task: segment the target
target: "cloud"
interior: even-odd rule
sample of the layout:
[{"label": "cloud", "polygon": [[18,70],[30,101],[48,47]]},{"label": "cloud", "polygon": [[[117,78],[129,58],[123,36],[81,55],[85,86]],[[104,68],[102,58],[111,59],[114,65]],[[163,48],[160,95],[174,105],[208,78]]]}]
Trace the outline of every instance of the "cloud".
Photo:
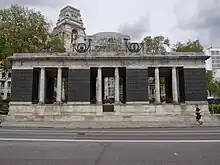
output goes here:
[{"label": "cloud", "polygon": [[120,26],[119,26],[118,30],[119,32],[124,34],[129,35],[133,38],[131,39],[137,40],[135,39],[140,39],[143,35],[144,34],[150,30],[149,25],[149,15],[144,15],[146,16],[142,16],[132,24],[126,23]]},{"label": "cloud", "polygon": [[211,44],[220,44],[220,0],[197,0],[197,4],[195,8],[194,8],[196,12],[192,15],[190,19],[183,21],[184,22],[179,21],[179,28],[183,29],[184,30],[192,30],[197,33],[198,33],[199,37],[206,43]]},{"label": "cloud", "polygon": [[51,7],[55,7],[63,5],[66,3],[68,3],[68,0],[62,0],[64,1],[56,0],[52,0],[54,1],[48,0],[0,0],[0,8],[3,7],[3,8],[12,5],[10,4],[15,4],[27,6],[38,6]]}]

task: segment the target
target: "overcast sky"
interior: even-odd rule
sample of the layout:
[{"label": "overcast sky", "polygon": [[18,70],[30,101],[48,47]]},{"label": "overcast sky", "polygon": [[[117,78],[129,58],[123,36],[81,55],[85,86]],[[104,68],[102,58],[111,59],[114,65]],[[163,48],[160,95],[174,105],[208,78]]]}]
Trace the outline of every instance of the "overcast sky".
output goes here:
[{"label": "overcast sky", "polygon": [[147,35],[163,35],[168,38],[174,43],[177,41],[185,41],[188,39],[200,39],[202,43],[207,45],[214,44],[220,44],[220,0],[0,0],[0,7],[3,8],[15,4],[24,5],[41,11],[45,15],[47,19],[51,21],[55,24],[59,14],[60,9],[66,5],[70,5],[81,10],[83,21],[88,35],[102,31],[112,31],[121,32],[130,35],[133,40],[140,40]]}]

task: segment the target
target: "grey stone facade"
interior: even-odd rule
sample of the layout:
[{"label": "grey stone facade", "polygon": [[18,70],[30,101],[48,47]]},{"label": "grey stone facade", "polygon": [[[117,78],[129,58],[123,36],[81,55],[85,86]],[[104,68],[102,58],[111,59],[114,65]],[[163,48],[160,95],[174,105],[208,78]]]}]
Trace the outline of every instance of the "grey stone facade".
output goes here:
[{"label": "grey stone facade", "polygon": [[0,95],[1,99],[6,100],[6,99],[10,99],[11,95],[11,70],[5,71],[6,70],[2,67],[1,69],[1,62],[0,65]]}]

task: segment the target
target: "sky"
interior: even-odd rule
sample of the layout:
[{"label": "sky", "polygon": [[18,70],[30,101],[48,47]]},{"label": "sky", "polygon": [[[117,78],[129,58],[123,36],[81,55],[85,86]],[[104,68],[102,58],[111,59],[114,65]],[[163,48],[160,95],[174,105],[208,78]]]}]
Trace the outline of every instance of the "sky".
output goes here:
[{"label": "sky", "polygon": [[173,44],[180,40],[184,42],[189,39],[193,40],[198,39],[206,46],[215,45],[220,45],[220,0],[0,0],[0,8],[4,8],[8,7],[12,4],[18,4],[39,10],[44,14],[48,21],[51,21],[55,26],[60,10],[67,5],[72,6],[81,10],[82,17],[87,35],[90,35],[99,32],[120,32],[131,36],[133,41],[141,40],[146,36],[150,35],[153,36],[162,35],[169,38]]}]

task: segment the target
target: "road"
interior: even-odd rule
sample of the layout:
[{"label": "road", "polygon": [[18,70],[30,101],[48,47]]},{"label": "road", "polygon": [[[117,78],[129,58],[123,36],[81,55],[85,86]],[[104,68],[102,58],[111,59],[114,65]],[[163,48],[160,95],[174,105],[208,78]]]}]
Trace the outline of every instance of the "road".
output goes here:
[{"label": "road", "polygon": [[30,129],[0,128],[0,164],[3,165],[189,165],[219,165],[220,159],[220,128],[206,128],[177,128],[139,129],[84,129]]}]

